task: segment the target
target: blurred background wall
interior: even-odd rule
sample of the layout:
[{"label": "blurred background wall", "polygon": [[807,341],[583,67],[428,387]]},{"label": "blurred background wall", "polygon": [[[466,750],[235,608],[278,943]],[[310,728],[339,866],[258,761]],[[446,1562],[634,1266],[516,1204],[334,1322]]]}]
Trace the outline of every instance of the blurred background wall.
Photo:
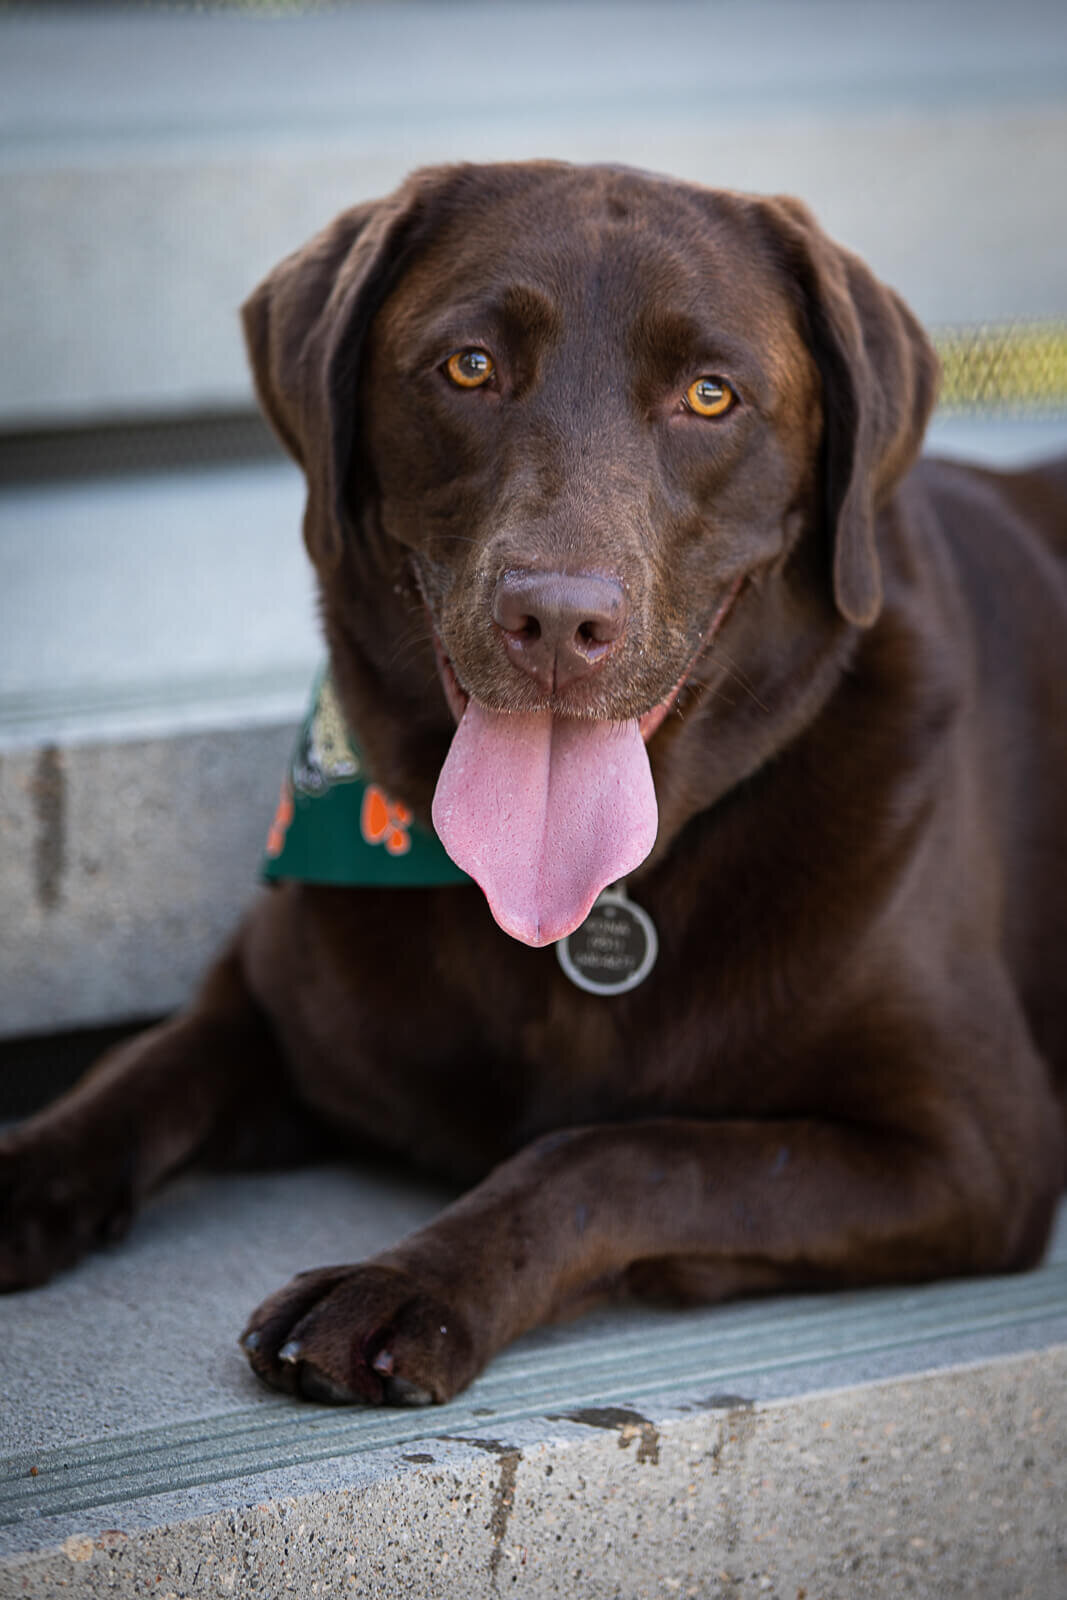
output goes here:
[{"label": "blurred background wall", "polygon": [[0,21],[0,249],[2,257],[0,420],[6,427],[246,406],[250,395],[233,311],[256,278],[345,204],[389,190],[409,168],[425,162],[534,156],[624,161],[715,185],[804,195],[830,231],[858,250],[933,323],[1065,312],[1067,10],[1056,0],[862,0],[461,0],[368,0],[341,6],[21,7]]},{"label": "blurred background wall", "polygon": [[627,162],[720,186],[799,194],[938,330],[1039,323],[1045,391],[1005,400],[980,385],[934,432],[943,446],[1011,460],[1067,443],[1062,374],[1067,301],[1067,6],[1056,0],[787,0],[357,0],[340,5],[13,5],[0,12],[0,1035],[21,1034],[160,1011],[177,1003],[248,895],[290,737],[319,650],[310,582],[299,540],[300,484],[255,417],[235,313],[260,275],[346,204],[384,192],[421,162],[542,156]]}]

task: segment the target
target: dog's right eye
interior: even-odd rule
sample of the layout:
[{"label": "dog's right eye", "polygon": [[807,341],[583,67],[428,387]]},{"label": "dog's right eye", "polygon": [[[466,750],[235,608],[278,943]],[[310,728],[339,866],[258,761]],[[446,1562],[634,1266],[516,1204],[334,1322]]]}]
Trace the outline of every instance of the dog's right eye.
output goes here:
[{"label": "dog's right eye", "polygon": [[717,376],[704,376],[695,381],[687,390],[683,402],[687,408],[702,417],[715,418],[726,414],[736,404],[737,396],[726,380]]},{"label": "dog's right eye", "polygon": [[452,354],[445,364],[445,371],[450,380],[458,386],[469,389],[484,385],[493,375],[496,366],[492,358],[484,349],[470,348],[458,351]]}]

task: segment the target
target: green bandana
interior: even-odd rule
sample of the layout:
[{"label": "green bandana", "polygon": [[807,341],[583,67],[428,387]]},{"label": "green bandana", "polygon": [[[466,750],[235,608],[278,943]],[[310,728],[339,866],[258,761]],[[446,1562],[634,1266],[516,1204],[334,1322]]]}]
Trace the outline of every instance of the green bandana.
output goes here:
[{"label": "green bandana", "polygon": [[351,886],[431,886],[471,882],[450,858],[434,832],[415,821],[406,805],[388,796],[364,775],[362,753],[345,720],[327,668],[320,674],[283,783],[278,808],[267,839],[263,875],[268,880],[291,879],[310,883]]}]

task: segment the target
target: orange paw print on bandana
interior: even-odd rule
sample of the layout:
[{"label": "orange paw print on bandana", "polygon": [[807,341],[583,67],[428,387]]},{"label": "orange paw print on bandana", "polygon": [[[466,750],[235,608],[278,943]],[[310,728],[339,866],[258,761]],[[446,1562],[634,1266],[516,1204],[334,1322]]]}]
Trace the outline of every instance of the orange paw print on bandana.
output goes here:
[{"label": "orange paw print on bandana", "polygon": [[409,809],[401,803],[389,799],[382,790],[373,785],[368,785],[364,793],[361,808],[361,831],[364,839],[369,845],[384,843],[387,852],[394,856],[405,855],[411,848],[411,838],[408,829],[412,821],[412,815]]},{"label": "orange paw print on bandana", "polygon": [[285,842],[286,833],[293,819],[294,811],[293,794],[288,780],[283,782],[277,809],[268,834],[265,848],[268,858],[274,859],[281,855]]}]

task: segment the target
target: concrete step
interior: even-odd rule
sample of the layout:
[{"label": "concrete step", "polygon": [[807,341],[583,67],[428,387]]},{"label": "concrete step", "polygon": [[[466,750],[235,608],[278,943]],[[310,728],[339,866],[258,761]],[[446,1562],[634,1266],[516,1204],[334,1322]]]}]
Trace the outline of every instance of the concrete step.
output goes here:
[{"label": "concrete step", "polygon": [[187,727],[272,723],[297,716],[319,649],[311,570],[299,535],[304,489],[297,469],[279,458],[278,462],[7,488],[0,493],[0,740],[5,748],[180,734]]},{"label": "concrete step", "polygon": [[448,1195],[386,1175],[328,1168],[299,1174],[186,1178],[155,1200],[121,1248],[88,1261],[59,1283],[3,1302],[0,1349],[0,1596],[266,1595],[515,1596],[761,1596],[886,1600],[888,1594],[1053,1600],[1067,1593],[1067,1545],[1062,1518],[1067,1469],[1062,1403],[1067,1372],[1067,1212],[1046,1265],[1021,1276],[825,1296],[798,1296],[683,1312],[632,1307],[537,1331],[516,1343],[462,1396],[443,1409],[384,1411],[300,1405],[258,1387],[234,1342],[250,1307],[293,1272],[321,1260],[359,1259],[431,1216]]},{"label": "concrete step", "polygon": [[310,572],[299,537],[302,487],[296,470],[281,464],[12,490],[0,494],[0,846],[0,1036],[155,1014],[179,1005],[255,890],[260,854],[298,718],[320,654]]}]

